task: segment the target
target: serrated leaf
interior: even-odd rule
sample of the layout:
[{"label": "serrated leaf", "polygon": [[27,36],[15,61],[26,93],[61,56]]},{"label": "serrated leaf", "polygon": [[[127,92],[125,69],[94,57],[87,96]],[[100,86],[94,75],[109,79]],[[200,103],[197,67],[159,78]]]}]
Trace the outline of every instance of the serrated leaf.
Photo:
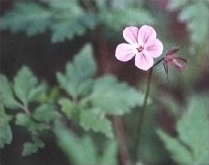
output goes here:
[{"label": "serrated leaf", "polygon": [[29,116],[29,115],[21,113],[18,113],[16,116],[16,122],[14,122],[18,125],[28,127],[30,125],[31,119]]},{"label": "serrated leaf", "polygon": [[32,91],[29,92],[28,99],[28,100],[32,101],[37,99],[38,98],[45,92],[46,86],[45,84],[40,84],[40,85],[30,90]]},{"label": "serrated leaf", "polygon": [[38,152],[39,149],[44,147],[45,145],[40,139],[36,138],[32,140],[34,141],[32,142],[28,142],[24,143],[23,147],[22,156],[28,156],[37,152]]},{"label": "serrated leaf", "polygon": [[80,138],[76,136],[71,132],[62,126],[58,126],[55,130],[56,136],[57,136],[58,144],[71,162],[75,165],[80,165],[87,164],[87,161],[89,165],[97,165],[96,158],[96,150],[94,145],[92,141],[89,137],[81,138]]},{"label": "serrated leaf", "polygon": [[13,10],[7,11],[5,15],[1,19],[1,27],[4,29],[8,29],[13,32],[25,31],[29,37],[30,36],[46,31],[48,28],[52,33],[52,42],[61,42],[67,39],[71,39],[76,35],[83,35],[87,29],[91,29],[95,27],[96,23],[96,18],[90,13],[84,10],[77,1],[73,0],[69,1],[63,1],[49,0],[51,1],[42,2],[36,3],[38,2],[19,2],[15,4]]},{"label": "serrated leaf", "polygon": [[186,23],[187,27],[190,32],[190,38],[191,42],[195,45],[202,46],[207,40],[209,36],[209,12],[208,8],[207,3],[206,1],[195,1],[190,4],[191,5],[186,5],[182,10],[179,15],[179,20]]},{"label": "serrated leaf", "polygon": [[190,98],[189,106],[187,111],[183,114],[182,118],[177,122],[177,130],[179,135],[178,138],[173,138],[167,135],[161,131],[158,131],[159,136],[160,136],[166,145],[167,149],[171,152],[173,159],[181,164],[192,164],[197,165],[201,164],[206,165],[204,164],[209,164],[209,140],[208,142],[209,136],[209,121],[208,117],[209,113],[208,108],[209,106],[207,97],[201,97],[195,96],[197,97]]},{"label": "serrated leaf", "polygon": [[80,137],[76,136],[72,131],[67,130],[67,128],[60,124],[57,124],[57,126],[54,131],[57,137],[58,144],[62,150],[67,156],[70,161],[71,162],[75,165],[103,165],[116,165],[117,163],[117,144],[115,140],[111,140],[106,142],[104,149],[102,149],[103,153],[98,154],[97,150],[96,145],[93,141],[93,139],[88,136]]},{"label": "serrated leaf", "polygon": [[209,164],[209,156],[208,158],[209,152],[209,118],[208,120],[209,110],[208,108],[209,106],[207,97],[193,97],[189,103],[188,111],[184,114],[182,118],[177,124],[177,130],[179,133],[179,138],[192,149],[193,153],[194,160],[194,164]]},{"label": "serrated leaf", "polygon": [[113,76],[109,75],[97,79],[95,82],[92,93],[89,97],[94,107],[98,107],[108,114],[112,114],[121,115],[130,112],[130,109],[136,106],[141,106],[145,95],[138,91],[128,85],[124,83],[119,83]]},{"label": "serrated leaf", "polygon": [[26,142],[28,143],[24,143],[23,147],[22,156],[27,156],[37,152],[38,150],[38,146],[31,142]]},{"label": "serrated leaf", "polygon": [[[77,2],[77,1],[72,0],[70,1],[63,1],[59,2],[55,0],[54,0],[49,3],[49,4],[53,10],[55,10],[57,15],[53,24],[52,24],[50,28],[52,31],[52,42],[61,42],[65,40],[66,39],[71,39],[76,35],[83,35],[88,27],[93,28],[95,25],[95,18],[86,12],[86,14],[82,9]],[[84,17],[85,19],[85,20],[83,19]]]},{"label": "serrated leaf", "polygon": [[35,100],[43,92],[44,88],[41,84],[41,86],[38,86],[38,81],[36,77],[33,74],[27,67],[23,66],[18,72],[14,79],[14,89],[15,93],[19,100],[21,100],[24,105],[26,105],[30,102]]},{"label": "serrated leaf", "polygon": [[75,107],[74,103],[70,100],[66,98],[63,98],[59,100],[59,103],[61,107],[61,111],[70,119],[72,116],[74,112],[75,108]]},{"label": "serrated leaf", "polygon": [[92,84],[93,83],[92,78],[96,71],[96,65],[94,60],[92,56],[92,50],[90,45],[88,44],[82,48],[82,49],[76,56],[72,62],[73,63],[68,63],[66,67],[66,72],[65,74],[57,73],[57,77],[58,81],[62,88],[66,90],[68,93],[70,95],[76,98],[76,97],[86,95],[86,93],[88,93],[91,88]]},{"label": "serrated leaf", "polygon": [[9,124],[9,120],[11,120],[11,116],[6,114],[5,110],[3,106],[4,105],[0,105],[0,132],[1,130],[0,137],[0,148],[3,148],[5,144],[10,144],[12,140],[13,136],[12,137],[12,132]]},{"label": "serrated leaf", "polygon": [[39,121],[48,123],[54,120],[58,119],[58,118],[60,115],[56,110],[54,106],[49,104],[44,104],[42,105],[41,105],[37,108],[36,109],[34,113],[33,114],[34,119],[38,120]]},{"label": "serrated leaf", "polygon": [[5,77],[7,76],[1,75],[0,76],[0,83],[1,87],[0,90],[1,100],[4,105],[8,108],[18,108],[18,104],[14,97],[13,92],[10,86],[10,84],[7,78]]},{"label": "serrated leaf", "polygon": [[12,140],[12,133],[9,123],[6,121],[1,121],[0,124],[0,128],[1,132],[0,137],[0,148],[3,148],[5,144],[10,144]]},{"label": "serrated leaf", "polygon": [[183,145],[180,142],[177,138],[173,138],[168,135],[161,130],[159,129],[158,128],[157,133],[161,139],[162,139],[165,144],[167,150],[169,150],[172,155],[171,156],[174,160],[180,164],[184,165],[184,164],[186,165],[193,164],[193,156],[191,152]]},{"label": "serrated leaf", "polygon": [[104,10],[100,13],[99,17],[101,21],[102,22],[106,25],[112,29],[117,30],[121,29],[122,27],[127,26],[145,24],[154,24],[155,20],[154,19],[148,11],[142,8],[129,7],[125,9],[127,10],[122,9],[124,10]]},{"label": "serrated leaf", "polygon": [[45,31],[48,26],[50,22],[51,13],[36,3],[31,2],[29,3],[23,3],[20,2],[16,3],[13,9],[13,10],[7,12],[1,20],[1,25],[4,29],[8,28],[9,29],[13,32],[24,31],[26,31],[27,35],[31,36],[41,32]]},{"label": "serrated leaf", "polygon": [[113,138],[114,135],[113,134],[112,125],[110,121],[104,117],[101,116],[93,111],[97,111],[97,112],[99,111],[95,109],[93,110],[88,110],[84,109],[86,110],[82,110],[79,117],[80,117],[80,125],[87,131],[92,130],[96,132],[100,132],[106,135],[107,137],[112,138]]},{"label": "serrated leaf", "polygon": [[40,123],[34,121],[31,117],[32,116],[30,116],[26,114],[20,113],[16,115],[16,119],[15,124],[21,126],[25,127],[28,131],[33,132],[39,132],[50,128],[49,127],[47,124],[43,123],[40,122]]},{"label": "serrated leaf", "polygon": [[108,142],[105,146],[104,152],[100,159],[99,160],[99,165],[115,165],[119,164],[117,162],[117,142],[114,140],[112,140]]}]

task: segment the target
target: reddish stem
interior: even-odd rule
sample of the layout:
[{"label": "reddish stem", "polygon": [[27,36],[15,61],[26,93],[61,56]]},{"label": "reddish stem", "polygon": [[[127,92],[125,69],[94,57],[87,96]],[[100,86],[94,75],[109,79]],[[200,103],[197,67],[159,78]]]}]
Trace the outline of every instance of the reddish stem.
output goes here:
[{"label": "reddish stem", "polygon": [[128,151],[126,145],[125,134],[124,132],[122,118],[119,116],[114,116],[113,119],[113,123],[115,131],[116,137],[118,141],[119,147],[119,151],[121,162],[123,165],[127,165],[130,164]]}]

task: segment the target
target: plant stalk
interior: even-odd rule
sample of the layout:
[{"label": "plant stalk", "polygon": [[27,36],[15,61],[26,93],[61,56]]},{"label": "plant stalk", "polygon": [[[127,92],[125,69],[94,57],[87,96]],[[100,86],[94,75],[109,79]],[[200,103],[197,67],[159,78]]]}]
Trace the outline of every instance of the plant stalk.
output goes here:
[{"label": "plant stalk", "polygon": [[113,116],[113,123],[115,131],[116,137],[118,141],[119,148],[119,152],[121,163],[124,165],[129,165],[130,163],[129,155],[128,152],[126,144],[125,136],[125,132],[124,131],[122,118],[119,116]]},{"label": "plant stalk", "polygon": [[146,91],[143,104],[141,109],[141,113],[136,123],[137,124],[136,127],[136,137],[134,143],[134,147],[133,158],[135,162],[138,161],[139,158],[138,153],[140,145],[141,135],[142,130],[144,121],[145,112],[148,100],[149,93],[150,91],[151,82],[152,76],[153,68],[154,67],[150,68],[148,76],[147,85]]}]

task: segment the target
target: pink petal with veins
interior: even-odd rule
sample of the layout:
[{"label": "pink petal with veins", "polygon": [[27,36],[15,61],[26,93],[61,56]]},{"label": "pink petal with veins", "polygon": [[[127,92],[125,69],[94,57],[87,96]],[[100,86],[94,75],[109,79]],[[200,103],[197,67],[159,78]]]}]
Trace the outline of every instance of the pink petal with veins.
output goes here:
[{"label": "pink petal with veins", "polygon": [[161,41],[157,39],[155,39],[155,40],[147,42],[144,46],[146,51],[146,55],[148,55],[154,58],[156,58],[160,56],[162,54],[163,50],[163,45]]},{"label": "pink petal with veins", "polygon": [[152,57],[144,55],[145,54],[140,53],[136,55],[135,58],[135,65],[139,68],[146,71],[152,67],[154,63],[154,61]]},{"label": "pink petal with veins", "polygon": [[152,27],[147,25],[143,25],[139,30],[138,35],[138,43],[145,43],[153,40],[156,39],[156,31]]},{"label": "pink petal with veins", "polygon": [[119,44],[116,49],[115,55],[118,60],[125,62],[130,60],[135,56],[136,52],[134,52],[133,46],[129,44],[125,43],[121,43],[123,44]]},{"label": "pink petal with veins", "polygon": [[137,27],[131,26],[130,27],[126,27],[123,31],[123,36],[126,41],[131,44],[137,44],[137,37],[139,29]]},{"label": "pink petal with veins", "polygon": [[115,55],[118,60],[125,62],[131,60],[136,54],[135,61],[135,65],[139,68],[143,70],[147,70],[152,67],[154,63],[154,59],[152,58],[156,58],[158,57],[162,54],[163,50],[163,45],[161,41],[156,38],[157,34],[153,27],[147,25],[143,25],[140,29],[138,28],[133,26],[127,27],[123,30],[123,35],[124,39],[129,43],[123,43],[118,45],[116,49]]}]

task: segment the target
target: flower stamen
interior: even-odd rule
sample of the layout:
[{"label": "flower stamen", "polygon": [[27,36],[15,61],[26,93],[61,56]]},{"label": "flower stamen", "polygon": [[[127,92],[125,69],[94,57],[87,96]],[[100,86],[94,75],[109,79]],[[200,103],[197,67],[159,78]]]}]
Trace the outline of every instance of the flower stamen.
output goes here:
[{"label": "flower stamen", "polygon": [[142,52],[144,49],[144,47],[142,46],[140,46],[137,48],[138,52]]}]

